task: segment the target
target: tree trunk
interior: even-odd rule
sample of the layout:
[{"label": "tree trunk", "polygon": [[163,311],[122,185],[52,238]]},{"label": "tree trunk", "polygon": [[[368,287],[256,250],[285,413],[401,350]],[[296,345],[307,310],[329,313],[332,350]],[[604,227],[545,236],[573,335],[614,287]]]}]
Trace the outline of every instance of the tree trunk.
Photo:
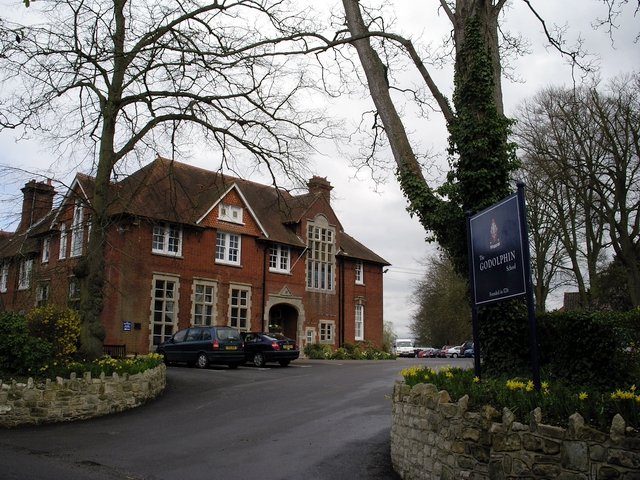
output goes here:
[{"label": "tree trunk", "polygon": [[352,42],[358,54],[366,76],[371,96],[385,129],[393,155],[399,170],[409,169],[416,180],[426,186],[426,182],[411,146],[402,122],[389,93],[389,87],[385,71],[385,67],[375,50],[371,46],[369,38],[366,36],[369,32],[363,20],[358,0],[343,0],[348,29],[353,37],[361,39]]},{"label": "tree trunk", "polygon": [[456,0],[456,12],[446,9],[453,26],[454,41],[456,50],[456,63],[460,57],[460,49],[465,41],[465,26],[468,19],[478,16],[481,27],[481,35],[493,68],[493,79],[494,83],[493,98],[498,113],[503,115],[504,111],[501,86],[501,66],[499,52],[498,29],[498,16],[505,2],[504,0],[498,0],[494,6],[493,0]]},{"label": "tree trunk", "polygon": [[118,159],[115,149],[116,124],[119,112],[127,60],[124,54],[125,26],[126,21],[123,12],[127,0],[114,0],[115,31],[112,38],[114,54],[114,69],[108,91],[108,98],[104,99],[103,115],[98,164],[95,180],[93,196],[90,200],[92,213],[91,222],[91,231],[86,254],[77,269],[81,277],[81,296],[80,309],[83,320],[78,355],[85,359],[90,360],[100,357],[105,336],[105,329],[101,322],[101,318],[104,302],[105,248],[109,224],[107,212],[109,201],[109,188],[112,171]]}]

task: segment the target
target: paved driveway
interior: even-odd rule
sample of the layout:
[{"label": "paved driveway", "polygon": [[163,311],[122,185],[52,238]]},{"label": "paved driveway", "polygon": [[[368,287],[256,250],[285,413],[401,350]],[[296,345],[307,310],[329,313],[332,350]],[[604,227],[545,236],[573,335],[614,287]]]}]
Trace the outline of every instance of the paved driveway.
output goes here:
[{"label": "paved driveway", "polygon": [[397,479],[389,460],[389,435],[392,386],[401,369],[414,364],[470,364],[464,359],[399,359],[395,361],[329,361],[297,360],[285,368],[277,366],[262,368],[247,366],[234,370],[223,367],[201,370],[183,367],[168,367],[167,372],[167,387],[162,397],[135,409],[90,420],[6,430],[0,430],[0,478],[28,480],[79,479],[230,479],[369,479]]}]

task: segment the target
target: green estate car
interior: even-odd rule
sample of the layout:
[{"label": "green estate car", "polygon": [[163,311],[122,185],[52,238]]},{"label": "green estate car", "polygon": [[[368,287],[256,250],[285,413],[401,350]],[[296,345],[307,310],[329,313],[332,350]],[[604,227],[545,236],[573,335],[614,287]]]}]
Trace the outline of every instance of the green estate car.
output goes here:
[{"label": "green estate car", "polygon": [[207,326],[203,327],[190,327],[178,331],[169,339],[157,346],[156,352],[164,356],[164,362],[168,365],[175,362],[186,363],[190,366],[197,366],[201,368],[206,368],[211,364],[220,364],[235,368],[244,363],[245,357],[244,344],[239,331],[234,328],[225,326]]}]

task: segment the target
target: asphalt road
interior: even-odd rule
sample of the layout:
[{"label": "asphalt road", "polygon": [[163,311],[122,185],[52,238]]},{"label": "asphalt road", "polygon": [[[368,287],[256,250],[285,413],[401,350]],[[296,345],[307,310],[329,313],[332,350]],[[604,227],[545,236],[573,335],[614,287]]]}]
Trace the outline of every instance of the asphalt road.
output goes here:
[{"label": "asphalt road", "polygon": [[298,360],[285,368],[276,365],[263,368],[247,366],[232,370],[225,367],[215,367],[205,370],[183,367],[167,367],[167,389],[160,397],[135,409],[90,420],[4,430],[0,430],[0,480],[158,479],[169,480],[229,479],[379,480],[399,478],[392,469],[389,457],[389,432],[392,388],[400,370],[410,365],[471,365],[467,359],[399,359],[395,361],[332,361]]}]

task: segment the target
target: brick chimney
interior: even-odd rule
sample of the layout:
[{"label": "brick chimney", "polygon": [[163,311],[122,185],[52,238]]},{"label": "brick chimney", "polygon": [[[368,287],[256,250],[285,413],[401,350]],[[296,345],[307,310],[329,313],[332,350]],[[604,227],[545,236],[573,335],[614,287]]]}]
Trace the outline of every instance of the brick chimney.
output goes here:
[{"label": "brick chimney", "polygon": [[21,219],[17,232],[24,232],[34,224],[41,219],[51,211],[53,206],[53,198],[55,194],[54,188],[51,184],[51,180],[49,178],[46,183],[33,180],[27,183],[21,190],[23,193],[23,201]]},{"label": "brick chimney", "polygon": [[322,194],[326,199],[329,204],[330,202],[330,193],[333,188],[330,183],[325,177],[314,176],[308,181],[307,185],[310,193],[315,194]]}]

